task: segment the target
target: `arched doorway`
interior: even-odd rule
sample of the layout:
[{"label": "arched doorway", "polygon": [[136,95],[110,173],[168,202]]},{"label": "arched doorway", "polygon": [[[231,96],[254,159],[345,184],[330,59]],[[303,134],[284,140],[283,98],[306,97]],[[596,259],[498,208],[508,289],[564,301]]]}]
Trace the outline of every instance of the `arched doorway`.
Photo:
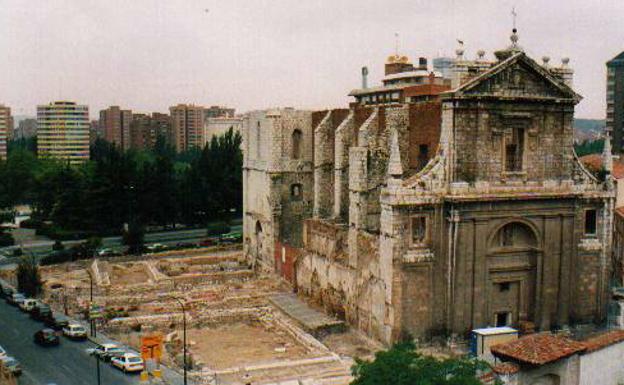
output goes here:
[{"label": "arched doorway", "polygon": [[262,257],[262,253],[261,255],[263,243],[263,230],[260,221],[257,221],[255,227],[255,249],[256,259],[261,259]]},{"label": "arched doorway", "polygon": [[540,243],[534,229],[524,222],[515,221],[504,224],[496,229],[490,239],[488,255],[488,312],[490,324],[494,326],[515,326],[520,321],[534,321],[535,313],[536,281],[538,261],[540,254]]}]

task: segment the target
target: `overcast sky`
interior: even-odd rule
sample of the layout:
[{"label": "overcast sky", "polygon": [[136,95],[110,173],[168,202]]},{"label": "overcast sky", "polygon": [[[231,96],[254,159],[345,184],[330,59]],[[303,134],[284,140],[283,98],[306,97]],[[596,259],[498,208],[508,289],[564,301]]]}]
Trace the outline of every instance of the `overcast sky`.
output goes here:
[{"label": "overcast sky", "polygon": [[543,55],[549,55],[553,65],[566,55],[575,71],[575,88],[584,98],[577,109],[577,117],[604,118],[606,62],[624,49],[624,0],[166,0],[0,0],[0,102],[12,107],[15,115],[34,115],[36,105],[60,99],[67,99],[90,105],[92,118],[107,105],[118,105],[138,111],[167,111],[170,105],[185,102],[206,105],[221,104],[235,107],[240,111],[279,106],[306,108],[345,107],[349,101],[348,92],[360,86],[360,67],[367,64],[370,72],[369,84],[379,83],[385,58],[394,52],[395,32],[400,34],[400,52],[413,59],[422,56],[453,55],[458,37],[465,41],[467,57],[474,57],[477,50],[484,49],[491,58],[493,51],[507,46],[512,25],[511,8],[515,5],[518,16],[519,42],[528,54],[540,61]]}]

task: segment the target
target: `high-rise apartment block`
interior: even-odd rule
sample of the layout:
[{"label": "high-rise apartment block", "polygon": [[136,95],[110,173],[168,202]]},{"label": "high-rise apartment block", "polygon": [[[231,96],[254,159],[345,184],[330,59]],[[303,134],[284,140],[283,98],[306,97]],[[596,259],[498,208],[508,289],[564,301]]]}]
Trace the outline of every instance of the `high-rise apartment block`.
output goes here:
[{"label": "high-rise apartment block", "polygon": [[133,114],[133,119],[130,128],[131,144],[131,148],[142,149],[154,148],[159,136],[169,141],[171,138],[171,119],[169,115],[161,113],[154,112],[151,116],[147,114]]},{"label": "high-rise apartment block", "polygon": [[172,137],[176,150],[179,152],[185,151],[195,147],[202,147],[204,142],[204,107],[184,104],[170,107],[170,113],[172,121]]},{"label": "high-rise apartment block", "polygon": [[37,120],[33,118],[27,118],[20,121],[16,130],[15,131],[15,137],[18,139],[25,139],[30,138],[36,135],[37,124]]},{"label": "high-rise apartment block", "polygon": [[11,110],[8,106],[0,105],[0,159],[6,159],[7,153],[7,142],[12,138],[13,126],[13,119],[11,115]]},{"label": "high-rise apartment block", "polygon": [[109,142],[117,145],[121,149],[126,150],[130,148],[130,126],[132,119],[132,110],[123,110],[118,106],[112,106],[107,109],[100,111],[100,118],[99,123],[103,138]]},{"label": "high-rise apartment block", "polygon": [[89,150],[90,126],[88,106],[84,105],[79,105],[74,102],[66,101],[58,101],[45,105],[41,105],[37,107],[37,134],[38,138],[37,145],[39,157],[49,157],[67,160],[72,164],[78,164],[88,160],[90,154]]},{"label": "high-rise apartment block", "polygon": [[624,51],[606,63],[607,67],[607,104],[606,125],[607,131],[611,134],[612,140],[613,151],[617,153],[622,153],[624,146]]},{"label": "high-rise apartment block", "polygon": [[213,118],[233,118],[235,115],[235,109],[221,106],[213,106],[204,109],[204,119]]}]

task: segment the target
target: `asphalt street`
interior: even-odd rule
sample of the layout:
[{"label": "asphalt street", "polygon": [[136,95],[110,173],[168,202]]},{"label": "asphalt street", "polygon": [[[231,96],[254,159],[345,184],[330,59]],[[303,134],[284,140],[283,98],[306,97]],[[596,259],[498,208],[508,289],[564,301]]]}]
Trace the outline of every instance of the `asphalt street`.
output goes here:
[{"label": "asphalt street", "polygon": [[[206,233],[206,229],[185,229],[187,230],[166,231],[162,232],[150,233],[145,234],[145,244],[159,243],[165,245],[174,245],[181,242],[191,242],[195,243],[207,238]],[[38,241],[21,245],[22,249],[27,253],[40,256],[45,255],[51,252],[54,241],[49,240],[47,241]],[[115,237],[106,237],[102,239],[103,247],[110,248],[116,250],[120,250],[124,248],[121,237],[117,236]],[[9,246],[11,247],[0,248],[0,254],[3,253],[10,255],[13,249],[21,246]],[[77,241],[69,241],[63,242],[67,247],[85,241],[79,240]],[[242,225],[236,225],[231,227],[232,232],[242,231]],[[2,259],[2,255],[0,255],[0,260]]]},{"label": "asphalt street", "polygon": [[[60,347],[40,347],[33,342],[33,333],[44,327],[42,323],[32,320],[27,313],[23,313],[19,309],[8,304],[0,298],[0,345],[7,350],[8,354],[22,363],[23,373],[19,380],[19,385],[46,385],[52,383],[59,385],[80,385],[97,384],[96,369],[96,360],[85,351],[95,345],[87,341],[80,342],[61,337]],[[126,374],[114,368],[109,363],[100,362],[101,385],[107,385],[140,384],[140,378],[138,374]]]}]

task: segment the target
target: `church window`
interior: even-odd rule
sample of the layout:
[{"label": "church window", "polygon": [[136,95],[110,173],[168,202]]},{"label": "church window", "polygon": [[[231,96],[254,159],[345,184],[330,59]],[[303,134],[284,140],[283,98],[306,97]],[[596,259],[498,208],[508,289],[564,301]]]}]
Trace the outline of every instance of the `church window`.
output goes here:
[{"label": "church window", "polygon": [[300,184],[293,184],[291,187],[291,198],[293,201],[297,201],[302,199],[302,185]]},{"label": "church window", "polygon": [[419,153],[418,158],[419,168],[423,168],[426,164],[429,158],[429,149],[427,144],[420,144],[419,147]]},{"label": "church window", "polygon": [[515,172],[522,171],[523,167],[524,145],[524,129],[521,127],[513,127],[512,130],[511,137],[505,142],[505,171],[510,172]]},{"label": "church window", "polygon": [[504,246],[513,246],[513,226],[506,226],[502,229],[501,238],[501,245]]},{"label": "church window", "polygon": [[414,245],[421,245],[425,244],[428,240],[427,217],[422,215],[420,216],[415,216],[411,218],[411,243]]},{"label": "church window", "polygon": [[302,132],[297,129],[293,131],[292,136],[292,159],[299,159],[301,156],[301,150]]},{"label": "church window", "polygon": [[585,235],[596,235],[597,223],[597,219],[596,210],[594,209],[590,209],[585,211],[585,219],[584,223],[585,231],[584,229]]}]

